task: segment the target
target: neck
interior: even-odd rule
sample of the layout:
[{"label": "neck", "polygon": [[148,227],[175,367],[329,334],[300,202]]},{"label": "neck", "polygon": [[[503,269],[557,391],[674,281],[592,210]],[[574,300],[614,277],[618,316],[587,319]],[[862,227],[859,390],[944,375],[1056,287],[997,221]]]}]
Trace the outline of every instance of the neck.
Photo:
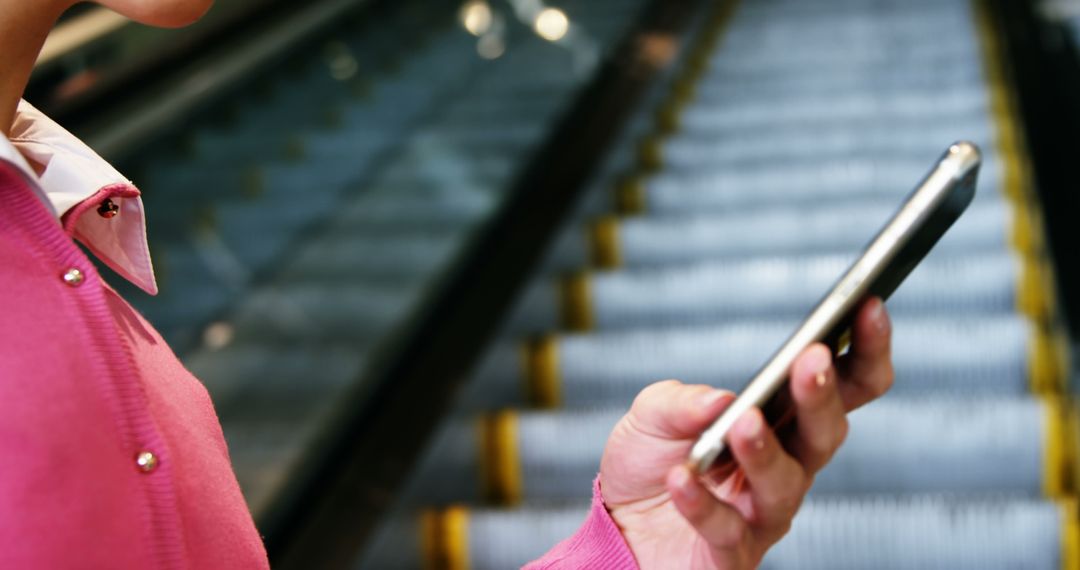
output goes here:
[{"label": "neck", "polygon": [[0,67],[0,130],[5,136],[9,135],[19,101],[25,89],[39,53],[51,29],[62,12],[72,4],[75,0],[0,0]]}]

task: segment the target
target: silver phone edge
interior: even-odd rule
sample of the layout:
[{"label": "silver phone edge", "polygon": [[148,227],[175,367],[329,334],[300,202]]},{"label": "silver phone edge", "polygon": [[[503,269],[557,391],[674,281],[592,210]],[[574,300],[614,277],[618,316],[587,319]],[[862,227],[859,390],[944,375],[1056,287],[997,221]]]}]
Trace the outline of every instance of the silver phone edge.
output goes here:
[{"label": "silver phone edge", "polygon": [[871,242],[856,262],[844,273],[831,290],[717,419],[704,431],[692,447],[688,462],[689,468],[703,476],[724,450],[726,434],[740,417],[752,407],[763,405],[786,380],[791,365],[804,348],[820,340],[866,295],[868,287],[911,237],[911,233],[947,195],[950,189],[981,163],[981,155],[976,145],[963,141],[952,144],[903,205]]}]

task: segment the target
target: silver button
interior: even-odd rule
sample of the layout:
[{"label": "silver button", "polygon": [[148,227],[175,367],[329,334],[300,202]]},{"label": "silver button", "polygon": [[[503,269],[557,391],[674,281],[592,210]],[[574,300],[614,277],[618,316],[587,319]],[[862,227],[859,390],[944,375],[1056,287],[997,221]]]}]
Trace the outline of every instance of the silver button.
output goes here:
[{"label": "silver button", "polygon": [[72,287],[76,287],[82,284],[85,279],[85,276],[81,270],[77,268],[69,268],[63,275],[63,279],[66,284]]},{"label": "silver button", "polygon": [[137,454],[135,459],[138,469],[143,472],[151,472],[158,466],[158,458],[152,451],[142,451]]}]

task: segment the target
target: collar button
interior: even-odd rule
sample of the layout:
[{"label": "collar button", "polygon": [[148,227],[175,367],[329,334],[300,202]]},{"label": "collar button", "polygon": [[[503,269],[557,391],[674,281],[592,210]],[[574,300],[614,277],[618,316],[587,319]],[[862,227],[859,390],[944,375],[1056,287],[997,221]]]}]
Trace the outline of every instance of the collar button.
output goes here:
[{"label": "collar button", "polygon": [[97,213],[103,218],[110,219],[119,214],[119,206],[110,199],[105,199],[99,206],[97,209]]}]

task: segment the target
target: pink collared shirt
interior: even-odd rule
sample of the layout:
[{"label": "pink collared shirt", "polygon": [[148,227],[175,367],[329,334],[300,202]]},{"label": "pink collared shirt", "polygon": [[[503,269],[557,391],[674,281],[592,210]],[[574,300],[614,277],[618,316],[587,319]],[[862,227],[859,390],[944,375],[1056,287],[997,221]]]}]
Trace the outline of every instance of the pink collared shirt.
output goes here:
[{"label": "pink collared shirt", "polygon": [[[266,553],[233,473],[218,419],[205,388],[182,366],[157,332],[104,282],[75,240],[79,241],[119,273],[151,293],[156,292],[138,190],[78,140],[25,103],[21,105],[10,138],[0,138],[0,276],[0,434],[0,568],[267,568]],[[115,208],[98,212],[108,199]]]},{"label": "pink collared shirt", "polygon": [[[130,181],[81,141],[25,101],[20,101],[9,138],[0,136],[0,159],[20,170],[29,186],[56,217],[72,224],[71,233],[109,267],[151,295],[158,293],[146,237],[145,220],[142,202]],[[117,209],[111,217],[76,215],[75,208],[97,209],[105,199],[109,196]]]},{"label": "pink collared shirt", "polygon": [[[10,138],[0,135],[0,241],[0,346],[0,524],[0,568],[267,568],[266,554],[232,471],[220,425],[206,390],[179,362],[153,327],[106,284],[74,241],[78,240],[112,269],[152,295],[158,291],[147,245],[143,207],[138,189],[83,143],[24,101],[20,104]],[[527,568],[637,568],[632,555],[605,508],[597,482],[591,511],[580,531]]]}]

